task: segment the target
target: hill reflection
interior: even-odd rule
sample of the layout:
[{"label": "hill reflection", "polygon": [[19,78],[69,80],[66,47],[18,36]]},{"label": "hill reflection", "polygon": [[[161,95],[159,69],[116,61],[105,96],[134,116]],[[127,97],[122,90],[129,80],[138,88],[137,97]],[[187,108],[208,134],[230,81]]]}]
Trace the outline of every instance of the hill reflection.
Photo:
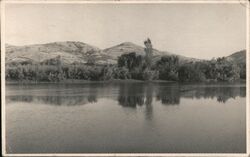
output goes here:
[{"label": "hill reflection", "polygon": [[76,89],[68,85],[67,88],[62,88],[55,92],[51,91],[51,89],[44,88],[40,89],[38,93],[26,92],[24,91],[30,89],[26,89],[20,94],[15,94],[15,88],[13,88],[12,94],[6,96],[6,102],[17,102],[40,103],[51,105],[64,106],[69,106],[82,105],[90,103],[95,103],[102,98],[106,98],[111,99],[118,101],[118,104],[124,107],[136,108],[138,106],[145,106],[149,112],[153,109],[152,104],[153,100],[157,101],[164,105],[176,105],[180,104],[180,98],[201,99],[214,99],[221,103],[226,103],[229,99],[238,97],[246,97],[246,86],[210,86],[188,85],[169,84],[164,86],[155,84],[125,84],[108,85],[108,86],[100,85],[102,86],[95,85],[94,88],[91,84],[82,88],[80,86]]}]

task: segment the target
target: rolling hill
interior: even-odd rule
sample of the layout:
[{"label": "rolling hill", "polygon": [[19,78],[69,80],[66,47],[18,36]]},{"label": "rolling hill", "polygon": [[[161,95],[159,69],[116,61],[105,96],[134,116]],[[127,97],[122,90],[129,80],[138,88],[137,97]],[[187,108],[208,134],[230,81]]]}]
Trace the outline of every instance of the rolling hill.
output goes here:
[{"label": "rolling hill", "polygon": [[[20,63],[24,62],[39,63],[45,62],[60,56],[61,60],[63,64],[82,63],[86,63],[89,57],[92,57],[96,63],[101,64],[116,64],[117,60],[120,55],[129,53],[134,52],[139,55],[145,55],[144,49],[143,47],[130,42],[125,42],[109,48],[102,50],[94,46],[82,42],[68,41],[63,42],[56,42],[44,44],[38,44],[22,46],[17,46],[6,44],[6,64],[13,63]],[[232,60],[238,63],[241,62],[246,62],[246,52],[247,51],[243,50],[226,57],[227,59]],[[166,56],[175,55],[175,54],[165,51],[160,51],[156,49],[153,49],[153,60],[154,62],[160,59],[161,56]],[[201,61],[200,59],[193,58],[177,55],[179,57],[180,63],[192,62]]]}]

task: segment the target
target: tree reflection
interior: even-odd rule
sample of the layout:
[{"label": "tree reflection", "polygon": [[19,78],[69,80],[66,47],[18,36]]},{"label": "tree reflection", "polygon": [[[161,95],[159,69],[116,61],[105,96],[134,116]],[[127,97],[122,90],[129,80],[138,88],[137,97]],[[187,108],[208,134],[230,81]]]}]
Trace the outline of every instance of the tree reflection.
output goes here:
[{"label": "tree reflection", "polygon": [[203,98],[208,99],[216,99],[218,102],[225,103],[231,98],[235,99],[237,97],[245,97],[246,95],[246,87],[242,87],[224,86],[220,87],[216,86],[209,87],[205,87],[195,86],[197,87],[189,88],[191,90],[187,90],[183,92],[181,92],[181,97],[190,98],[194,98],[199,99]]},{"label": "tree reflection", "polygon": [[145,115],[147,120],[151,120],[153,116],[153,108],[152,104],[153,100],[153,93],[154,89],[152,84],[143,85],[129,84],[121,84],[119,88],[119,94],[118,99],[119,105],[123,106],[124,107],[136,108],[137,106],[141,106],[145,105],[145,111],[144,109]]},{"label": "tree reflection", "polygon": [[89,103],[96,103],[98,99],[97,96],[98,98],[97,88],[88,88],[84,87],[87,89],[82,92],[75,92],[74,90],[70,90],[68,91],[67,89],[61,90],[51,91],[51,89],[42,90],[39,94],[35,94],[29,93],[29,95],[18,95],[6,96],[6,102],[23,102],[36,104],[37,103],[45,104],[49,105],[62,106],[72,106],[83,105]]},{"label": "tree reflection", "polygon": [[146,90],[146,96],[145,107],[146,105],[145,110],[145,115],[147,120],[151,120],[153,117],[153,108],[152,104],[153,98],[152,99],[153,95],[153,87],[151,83],[149,86],[147,86],[145,90]]},{"label": "tree reflection", "polygon": [[87,100],[89,103],[96,103],[97,101],[97,88],[90,88],[88,93]]},{"label": "tree reflection", "polygon": [[66,89],[62,89],[53,91],[46,88],[43,92],[39,91],[39,93],[25,92],[25,90],[20,93],[16,95],[6,95],[6,102],[15,102],[40,103],[59,106],[63,105],[66,106],[83,105],[89,103],[97,103],[99,98],[108,98],[117,101],[120,106],[126,107],[135,108],[139,106],[145,106],[145,113],[149,119],[152,115],[153,108],[152,104],[154,100],[160,102],[164,105],[176,105],[180,104],[180,98],[203,99],[214,99],[222,103],[226,103],[229,99],[238,97],[246,97],[246,86],[211,86],[189,85],[179,85],[177,84],[161,85],[150,83],[120,83],[122,84],[108,86],[100,85],[91,85],[84,87]]},{"label": "tree reflection", "polygon": [[144,105],[145,101],[144,100],[145,96],[144,95],[144,86],[135,86],[132,84],[121,84],[119,87],[119,92],[118,99],[119,105],[126,107],[136,108],[137,105],[140,106]]},{"label": "tree reflection", "polygon": [[163,87],[159,87],[157,92],[156,99],[156,100],[161,101],[162,104],[165,105],[178,105],[180,102],[180,93],[179,86],[177,85],[173,86],[169,86]]},{"label": "tree reflection", "polygon": [[6,101],[8,102],[12,101],[13,102],[20,102],[35,103],[33,104],[39,103],[51,105],[62,106],[69,106],[82,105],[88,103],[89,101],[86,97],[78,96],[48,96],[50,95],[44,96],[40,96],[28,95],[30,96],[24,95],[20,95],[16,96],[8,96],[6,97]]}]

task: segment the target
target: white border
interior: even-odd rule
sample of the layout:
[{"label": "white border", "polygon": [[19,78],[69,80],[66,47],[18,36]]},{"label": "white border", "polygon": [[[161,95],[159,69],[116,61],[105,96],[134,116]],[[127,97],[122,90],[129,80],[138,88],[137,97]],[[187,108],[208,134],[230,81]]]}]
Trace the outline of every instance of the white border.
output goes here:
[{"label": "white border", "polygon": [[249,124],[250,122],[248,121],[250,117],[249,116],[249,111],[250,113],[249,107],[250,97],[249,99],[250,93],[250,88],[249,84],[250,78],[249,74],[250,72],[249,64],[250,60],[250,50],[249,52],[250,44],[250,25],[249,21],[250,15],[250,4],[249,0],[246,4],[246,65],[247,71],[246,69],[247,74],[246,83],[247,83],[246,93],[246,125],[247,133],[246,131],[247,145],[247,152],[248,156],[250,156],[249,147],[250,149],[249,142],[250,142],[249,135],[250,127],[249,129]]},{"label": "white border", "polygon": [[1,117],[2,121],[1,125],[2,137],[2,151],[4,157],[6,155],[6,151],[5,128],[5,30],[5,25],[3,21],[5,21],[5,7],[4,3],[1,3],[1,36],[1,101]]},{"label": "white border", "polygon": [[2,3],[10,4],[10,3],[29,4],[45,4],[43,3],[50,4],[73,4],[77,3],[82,4],[132,4],[130,3],[139,4],[157,4],[161,3],[168,4],[181,4],[179,3],[186,4],[194,4],[196,3],[201,4],[199,3],[208,4],[240,4],[238,3],[245,4],[243,3],[247,4],[247,0],[3,0]]},{"label": "white border", "polygon": [[[65,0],[64,1],[60,0],[50,0],[52,1],[42,0],[0,0],[1,14],[1,74],[1,94],[2,124],[2,155],[5,156],[224,156],[250,156],[249,151],[249,130],[250,132],[249,123],[249,100],[250,102],[249,96],[250,92],[249,87],[250,75],[249,77],[250,70],[249,65],[250,57],[249,52],[250,45],[249,41],[250,30],[249,19],[250,13],[249,9],[250,9],[249,1],[245,0],[203,0],[205,1],[199,0],[192,0],[188,1],[182,0],[147,0],[149,1],[141,0],[135,1],[116,0],[112,1],[108,0],[103,1],[99,0],[98,1],[76,0],[69,1]],[[241,3],[242,5],[246,7],[246,64],[247,68],[246,95],[246,139],[247,137],[246,144],[246,153],[132,153],[93,153],[75,154],[77,153],[69,154],[71,153],[63,154],[52,153],[38,154],[6,154],[5,125],[5,66],[5,21],[5,4],[11,4],[9,3],[30,4],[73,4],[77,3],[84,4],[129,4],[133,3],[138,4],[145,4],[143,3],[152,4],[157,4],[161,3],[168,4],[224,4],[237,4]]]}]

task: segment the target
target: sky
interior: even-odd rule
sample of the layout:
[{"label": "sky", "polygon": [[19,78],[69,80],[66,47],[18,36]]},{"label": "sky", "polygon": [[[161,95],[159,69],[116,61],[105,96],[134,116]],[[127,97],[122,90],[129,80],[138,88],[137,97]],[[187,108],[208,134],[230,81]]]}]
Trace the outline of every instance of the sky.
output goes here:
[{"label": "sky", "polygon": [[235,52],[246,48],[246,11],[245,7],[239,4],[6,4],[5,11],[5,37],[6,43],[15,45],[39,44],[60,41],[80,41],[104,49],[125,42],[131,42],[143,46],[143,42],[146,38],[150,38],[155,49],[166,51],[180,55],[204,59],[210,59],[229,55]]}]

